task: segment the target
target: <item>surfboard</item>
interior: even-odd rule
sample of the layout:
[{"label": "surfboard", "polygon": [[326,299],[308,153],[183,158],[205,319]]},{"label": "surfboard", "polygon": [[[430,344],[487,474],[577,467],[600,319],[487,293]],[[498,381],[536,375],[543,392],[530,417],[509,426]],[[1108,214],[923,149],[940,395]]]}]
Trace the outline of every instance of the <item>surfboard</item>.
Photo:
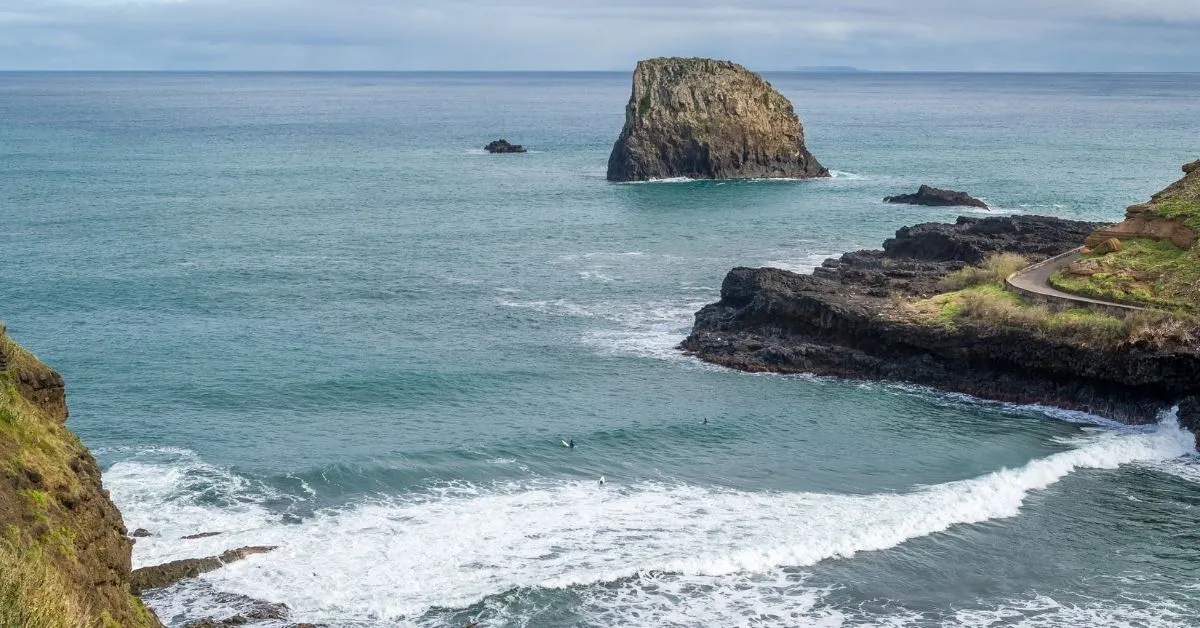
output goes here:
[{"label": "surfboard", "polygon": [[569,443],[565,440],[564,440],[562,441],[561,441],[564,447],[570,448],[571,447]]}]

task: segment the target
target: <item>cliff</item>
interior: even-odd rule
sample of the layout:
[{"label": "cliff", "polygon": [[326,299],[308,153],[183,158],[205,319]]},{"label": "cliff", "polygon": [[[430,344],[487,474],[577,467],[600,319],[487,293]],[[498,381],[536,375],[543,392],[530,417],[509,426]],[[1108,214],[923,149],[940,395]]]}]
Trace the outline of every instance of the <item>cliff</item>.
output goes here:
[{"label": "cliff", "polygon": [[[1131,423],[1153,422],[1159,410],[1172,404],[1197,405],[1187,397],[1200,393],[1200,352],[1195,329],[1185,322],[1157,317],[1124,319],[1082,311],[1057,312],[1025,302],[1002,288],[1003,277],[1012,269],[1076,247],[1097,225],[1045,217],[1017,216],[980,219],[960,218],[955,225],[928,224],[900,229],[881,251],[859,251],[825,263],[810,276],[769,268],[734,268],[722,281],[721,300],[698,311],[693,330],[680,347],[708,362],[743,370],[814,374],[913,383],[1000,401],[1042,404],[1085,411]],[[1196,429],[1200,420],[1188,412],[1182,418]]]},{"label": "cliff", "polygon": [[625,124],[609,158],[607,177],[609,181],[638,181],[676,177],[707,179],[786,178],[826,177],[830,175],[805,148],[804,130],[790,102],[760,76],[733,62],[694,58],[658,58],[638,62],[634,72],[631,96],[627,105]]},{"label": "cliff", "polygon": [[99,468],[90,453],[66,427],[67,412],[64,383],[60,375],[14,342],[0,325],[0,626],[19,626],[24,628],[159,627],[159,620],[130,592],[131,543],[119,512],[102,487]]},{"label": "cliff", "polygon": [[1086,239],[1085,244],[1091,250],[1078,261],[1050,279],[1055,288],[1085,296],[1135,305],[1170,309],[1195,315],[1200,309],[1200,248],[1197,243],[1200,232],[1200,160],[1182,166],[1185,176],[1154,195],[1149,202],[1128,206],[1125,220],[1117,224],[1100,228]]}]

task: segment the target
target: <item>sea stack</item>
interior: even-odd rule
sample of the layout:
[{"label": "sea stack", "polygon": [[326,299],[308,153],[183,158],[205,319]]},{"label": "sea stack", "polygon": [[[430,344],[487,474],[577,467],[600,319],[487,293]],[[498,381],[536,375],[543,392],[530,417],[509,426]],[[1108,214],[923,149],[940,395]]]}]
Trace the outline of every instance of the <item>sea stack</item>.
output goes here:
[{"label": "sea stack", "polygon": [[679,177],[702,179],[801,178],[828,177],[829,173],[805,147],[804,130],[790,102],[758,75],[733,62],[698,58],[658,58],[639,61],[633,75],[633,83],[624,126],[609,158],[607,177],[610,181],[638,181]]}]

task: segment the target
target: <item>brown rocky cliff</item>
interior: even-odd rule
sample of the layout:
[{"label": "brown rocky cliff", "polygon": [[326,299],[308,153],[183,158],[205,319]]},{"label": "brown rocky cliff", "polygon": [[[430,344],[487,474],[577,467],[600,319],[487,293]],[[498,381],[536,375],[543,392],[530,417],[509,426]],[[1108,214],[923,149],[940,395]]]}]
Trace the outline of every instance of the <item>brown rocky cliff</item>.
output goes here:
[{"label": "brown rocky cliff", "polygon": [[122,517],[102,485],[99,467],[87,449],[66,427],[67,409],[62,377],[11,340],[0,325],[0,545],[0,624],[36,627],[158,627],[161,623],[130,592],[132,542],[127,536]]},{"label": "brown rocky cliff", "polygon": [[830,176],[805,147],[804,130],[789,101],[758,75],[733,62],[693,58],[657,58],[637,63],[624,126],[610,156],[607,176],[610,181],[636,181],[676,177],[711,179],[766,178],[806,178]]}]

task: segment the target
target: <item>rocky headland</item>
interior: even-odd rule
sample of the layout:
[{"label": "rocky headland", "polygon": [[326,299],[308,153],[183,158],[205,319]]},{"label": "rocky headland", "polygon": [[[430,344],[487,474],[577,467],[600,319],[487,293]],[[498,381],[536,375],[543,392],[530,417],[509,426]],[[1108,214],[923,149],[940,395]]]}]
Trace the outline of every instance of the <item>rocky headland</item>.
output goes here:
[{"label": "rocky headland", "polygon": [[1003,288],[1003,278],[1017,268],[1075,248],[1101,225],[1036,216],[961,218],[954,224],[931,223],[902,228],[878,250],[852,252],[826,262],[809,276],[772,268],[735,268],[724,277],[720,300],[701,309],[681,348],[705,361],[745,371],[811,374],[912,383],[1004,402],[1035,403],[1088,412],[1130,423],[1152,423],[1162,409],[1179,403],[1182,423],[1195,430],[1200,422],[1200,347],[1194,322],[1157,315],[1125,318],[1076,310],[1056,312],[1043,305],[1028,304]]},{"label": "rocky headland", "polygon": [[703,179],[794,178],[827,177],[830,173],[806,150],[804,130],[790,102],[758,75],[733,62],[695,58],[659,58],[639,61],[633,74],[632,92],[627,105],[625,123],[609,157],[607,176],[609,181],[639,181],[680,177]]},{"label": "rocky headland", "polygon": [[910,204],[928,206],[967,206],[988,209],[987,204],[980,200],[964,192],[937,188],[927,185],[921,185],[916,193],[884,197],[884,202],[899,204]]}]

